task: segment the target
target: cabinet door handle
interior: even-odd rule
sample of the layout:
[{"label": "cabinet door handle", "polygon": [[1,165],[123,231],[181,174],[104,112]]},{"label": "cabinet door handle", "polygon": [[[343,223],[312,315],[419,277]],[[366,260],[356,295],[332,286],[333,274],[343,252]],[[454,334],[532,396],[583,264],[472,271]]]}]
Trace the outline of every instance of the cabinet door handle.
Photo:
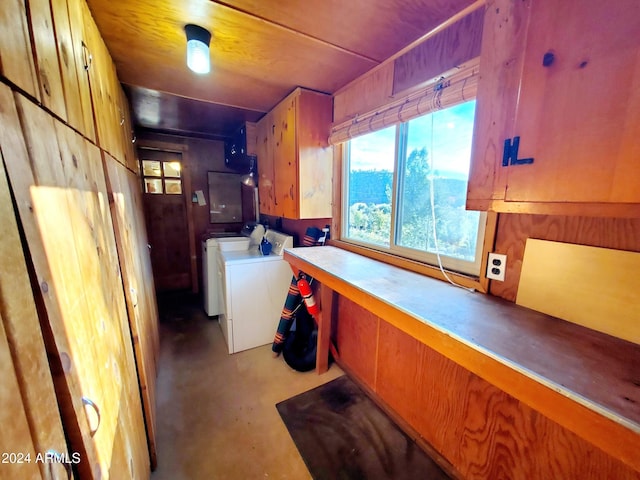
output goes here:
[{"label": "cabinet door handle", "polygon": [[520,138],[521,137],[517,136],[512,139],[506,139],[504,142],[502,165],[504,167],[511,165],[533,164],[534,160],[533,158],[528,158],[518,159],[518,154]]},{"label": "cabinet door handle", "polygon": [[91,438],[92,437],[93,437],[97,431],[100,425],[101,421],[100,411],[97,405],[90,399],[86,397],[82,397],[82,401],[83,405],[92,407],[94,410],[97,416],[97,424],[95,428],[90,431]]},{"label": "cabinet door handle", "polygon": [[50,478],[54,478],[53,466],[61,464],[64,467],[67,474],[67,479],[72,479],[72,469],[70,459],[62,457],[64,456],[54,449],[50,449],[45,453],[46,459],[52,458],[56,461],[48,461],[49,467]]},{"label": "cabinet door handle", "polygon": [[91,68],[92,60],[92,56],[86,44],[85,44],[83,40],[81,46],[82,46],[83,66],[86,72]]}]

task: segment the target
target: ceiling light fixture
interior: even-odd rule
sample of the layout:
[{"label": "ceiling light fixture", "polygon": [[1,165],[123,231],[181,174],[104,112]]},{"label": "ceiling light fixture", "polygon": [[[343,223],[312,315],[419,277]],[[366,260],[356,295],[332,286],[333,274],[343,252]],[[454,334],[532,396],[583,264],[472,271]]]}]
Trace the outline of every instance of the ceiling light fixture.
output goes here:
[{"label": "ceiling light fixture", "polygon": [[203,74],[209,73],[210,69],[210,57],[209,46],[211,38],[211,33],[207,30],[197,25],[189,24],[184,27],[187,39],[187,66],[196,73]]}]

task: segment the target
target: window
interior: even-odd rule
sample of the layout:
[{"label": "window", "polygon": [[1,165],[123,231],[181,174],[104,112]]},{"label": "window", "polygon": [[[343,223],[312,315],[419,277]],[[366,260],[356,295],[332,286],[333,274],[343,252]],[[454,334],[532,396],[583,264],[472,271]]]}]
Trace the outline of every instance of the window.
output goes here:
[{"label": "window", "polygon": [[173,159],[166,161],[145,159],[141,160],[142,166],[144,189],[144,193],[159,194],[171,194],[178,195],[182,194],[181,165],[180,161]]},{"label": "window", "polygon": [[485,215],[465,208],[475,105],[474,100],[429,113],[406,122],[351,139],[345,147],[345,170],[343,190],[343,240],[424,262],[467,274],[479,275]]}]

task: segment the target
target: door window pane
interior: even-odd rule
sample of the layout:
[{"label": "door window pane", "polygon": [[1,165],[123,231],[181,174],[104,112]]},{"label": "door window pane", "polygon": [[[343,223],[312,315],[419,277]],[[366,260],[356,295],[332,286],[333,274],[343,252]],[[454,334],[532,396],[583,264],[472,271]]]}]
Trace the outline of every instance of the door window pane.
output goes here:
[{"label": "door window pane", "polygon": [[163,194],[163,189],[162,180],[160,179],[145,178],[144,181],[145,193],[159,194]]},{"label": "door window pane", "polygon": [[165,193],[168,194],[182,194],[181,180],[167,179],[165,179]]},{"label": "door window pane", "polygon": [[348,173],[347,188],[348,194],[346,218],[346,236],[351,239],[382,246],[389,246],[391,229],[391,204],[393,177],[395,158],[396,128],[393,126],[349,141]]},{"label": "door window pane", "polygon": [[142,163],[143,171],[143,175],[145,176],[162,177],[161,169],[160,165],[161,165],[160,161],[147,160],[143,160]]},{"label": "door window pane", "polygon": [[164,177],[180,178],[181,172],[181,166],[180,162],[176,161],[170,162],[163,162]]}]

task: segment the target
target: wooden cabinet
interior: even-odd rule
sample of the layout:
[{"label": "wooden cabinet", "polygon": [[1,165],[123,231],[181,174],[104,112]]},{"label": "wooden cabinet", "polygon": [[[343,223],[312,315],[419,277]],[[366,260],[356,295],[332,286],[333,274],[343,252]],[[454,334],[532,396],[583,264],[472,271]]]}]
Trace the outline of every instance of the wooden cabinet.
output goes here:
[{"label": "wooden cabinet", "polygon": [[[26,260],[22,250],[20,235],[15,216],[4,164],[0,161],[0,216],[3,220],[3,232],[0,238],[0,255],[2,262],[0,273],[0,374],[3,378],[0,393],[0,423],[4,427],[0,439],[0,451],[4,456],[0,465],[0,478],[58,479],[67,478],[67,470],[77,458],[71,456],[68,450],[58,409],[54,387],[30,283]],[[13,148],[4,136],[0,133],[0,146],[5,154],[6,162],[12,158]],[[50,455],[62,455],[69,463],[54,463],[51,456],[46,464],[43,460],[48,451]],[[13,134],[13,125],[6,125],[7,116],[2,116],[3,132]],[[1,96],[4,107],[8,89],[3,86]]]},{"label": "wooden cabinet", "polygon": [[109,206],[101,151],[77,133],[23,96],[16,94],[15,101],[20,118],[18,122],[12,94],[6,87],[2,90],[3,124],[7,130],[2,138],[2,151],[34,272],[34,282],[41,307],[43,333],[56,387],[57,399],[71,450],[80,454],[81,460],[77,467],[81,478],[148,478],[150,465],[140,393],[123,291],[123,285]]},{"label": "wooden cabinet", "polygon": [[8,79],[36,99],[40,99],[36,70],[31,51],[31,44],[29,32],[28,18],[24,0],[4,0],[0,9],[0,74]]},{"label": "wooden cabinet", "polygon": [[91,56],[86,44],[85,28],[95,28],[94,24],[85,22],[85,17],[88,13],[88,8],[84,0],[51,0],[59,43],[64,39],[64,43],[69,45],[64,51],[60,46],[61,56],[61,68],[70,70],[67,75],[62,75],[69,78],[66,98],[67,106],[69,112],[69,123],[82,133],[87,138],[95,142],[95,125],[89,83],[89,70],[91,66]]},{"label": "wooden cabinet", "polygon": [[298,88],[259,121],[256,128],[259,181],[260,213],[294,219],[327,218],[331,217],[332,176],[332,148],[328,143],[328,136],[332,115],[331,96]]},{"label": "wooden cabinet", "polygon": [[471,209],[517,212],[619,216],[640,216],[640,191],[637,187],[640,162],[640,74],[640,4],[634,0],[624,0],[605,4],[596,0],[556,2],[550,0],[532,1],[495,0],[489,3],[486,11],[481,59],[481,78],[479,87],[467,207]]}]

